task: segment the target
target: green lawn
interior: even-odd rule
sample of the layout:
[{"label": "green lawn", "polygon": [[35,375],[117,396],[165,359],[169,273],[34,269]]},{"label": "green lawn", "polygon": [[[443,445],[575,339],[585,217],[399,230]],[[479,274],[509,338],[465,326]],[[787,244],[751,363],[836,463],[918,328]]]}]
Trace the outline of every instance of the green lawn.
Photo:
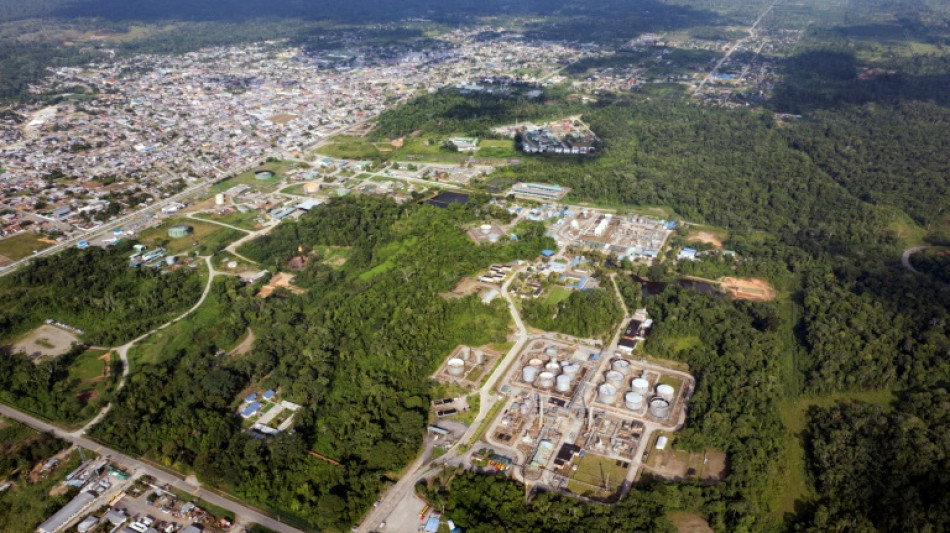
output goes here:
[{"label": "green lawn", "polygon": [[[238,184],[246,184],[263,191],[271,191],[275,190],[287,171],[297,167],[299,164],[294,162],[278,161],[276,162],[269,162],[239,175],[217,183],[211,187],[211,192],[214,193],[222,192]],[[269,170],[274,172],[274,177],[267,180],[260,180],[255,177],[255,172],[260,170]]]},{"label": "green lawn", "polygon": [[86,381],[103,376],[106,366],[106,361],[99,359],[104,355],[105,351],[101,350],[87,350],[80,355],[69,367],[69,377],[71,380]]},{"label": "green lawn", "polygon": [[382,155],[378,148],[372,143],[363,137],[339,136],[334,138],[327,144],[317,149],[318,153],[334,158],[343,159],[381,159]]},{"label": "green lawn", "polygon": [[250,211],[243,213],[235,211],[224,216],[216,217],[206,213],[195,215],[201,219],[219,222],[245,229],[249,231],[259,229],[261,225],[256,221],[262,216],[255,211]]},{"label": "green lawn", "polygon": [[[196,250],[203,255],[211,254],[223,248],[232,242],[244,236],[243,232],[215,224],[182,217],[167,219],[159,225],[144,231],[140,234],[138,240],[151,248],[157,246],[165,246],[169,253],[175,255],[186,253]],[[168,228],[178,224],[188,225],[193,228],[193,233],[183,238],[171,239],[168,235]],[[196,241],[199,246],[193,246]]]},{"label": "green lawn", "polygon": [[32,254],[34,250],[38,251],[52,246],[52,243],[44,242],[39,241],[43,237],[31,232],[26,232],[11,237],[0,240],[0,265],[6,264],[5,258],[11,262],[19,260]]},{"label": "green lawn", "polygon": [[555,305],[560,302],[565,300],[571,295],[571,290],[563,287],[552,287],[548,293],[545,300],[546,305]]},{"label": "green lawn", "polygon": [[671,338],[668,342],[670,349],[677,353],[700,345],[701,341],[698,335],[688,335]]}]

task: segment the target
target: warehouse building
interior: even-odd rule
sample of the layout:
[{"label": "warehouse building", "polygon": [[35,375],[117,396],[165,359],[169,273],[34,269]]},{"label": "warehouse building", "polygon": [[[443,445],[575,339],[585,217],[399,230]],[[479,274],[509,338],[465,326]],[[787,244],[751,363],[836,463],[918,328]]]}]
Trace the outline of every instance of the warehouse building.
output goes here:
[{"label": "warehouse building", "polygon": [[71,520],[80,514],[97,496],[95,493],[88,491],[83,491],[74,498],[58,511],[54,515],[38,526],[37,533],[55,533],[65,526]]}]

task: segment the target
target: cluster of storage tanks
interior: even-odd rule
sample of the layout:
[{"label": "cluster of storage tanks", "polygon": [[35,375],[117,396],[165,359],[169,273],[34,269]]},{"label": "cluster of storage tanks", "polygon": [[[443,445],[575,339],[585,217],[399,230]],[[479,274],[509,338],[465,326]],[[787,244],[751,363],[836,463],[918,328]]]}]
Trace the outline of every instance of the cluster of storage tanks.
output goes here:
[{"label": "cluster of storage tanks", "polygon": [[[668,417],[670,409],[675,397],[675,390],[671,385],[661,384],[656,386],[654,395],[650,397],[650,382],[642,376],[631,380],[631,390],[624,395],[624,406],[631,411],[641,411],[647,403],[649,407],[649,414],[657,418],[664,419]],[[618,392],[622,387],[623,382],[630,370],[630,363],[622,358],[613,362],[609,371],[605,375],[606,381],[598,387],[598,401],[605,404],[611,405],[616,402]]]},{"label": "cluster of storage tanks", "polygon": [[564,361],[560,363],[554,355],[546,364],[539,358],[532,359],[522,369],[522,381],[542,389],[549,389],[553,388],[560,393],[569,393],[580,369],[580,364]]},{"label": "cluster of storage tanks", "polygon": [[465,371],[465,366],[467,361],[471,366],[481,365],[484,361],[484,352],[476,349],[474,350],[466,346],[463,346],[457,357],[449,359],[446,365],[446,371],[449,375],[457,377],[462,376]]}]

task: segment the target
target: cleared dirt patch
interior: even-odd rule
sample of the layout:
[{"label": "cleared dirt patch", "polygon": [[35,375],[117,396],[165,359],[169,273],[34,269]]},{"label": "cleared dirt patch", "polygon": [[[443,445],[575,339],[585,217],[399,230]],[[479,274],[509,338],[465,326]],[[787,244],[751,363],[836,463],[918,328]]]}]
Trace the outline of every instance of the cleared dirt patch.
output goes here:
[{"label": "cleared dirt patch", "polygon": [[13,345],[13,352],[23,352],[37,363],[46,358],[58,356],[68,352],[73,343],[80,343],[80,339],[72,333],[49,324],[45,324],[28,333]]},{"label": "cleared dirt patch", "polygon": [[687,237],[687,241],[697,241],[711,244],[720,249],[723,248],[723,242],[718,236],[710,232],[704,231],[691,231]]},{"label": "cleared dirt patch", "polygon": [[249,327],[246,337],[228,354],[233,356],[246,354],[251,350],[253,343],[256,337],[253,331]]},{"label": "cleared dirt patch", "polygon": [[306,292],[305,290],[291,284],[294,278],[293,275],[286,273],[278,273],[271,278],[267,285],[263,286],[258,295],[259,297],[266,298],[273,294],[274,291],[278,288],[284,288],[295,294],[302,294]]},{"label": "cleared dirt patch", "polygon": [[707,521],[700,515],[695,513],[679,512],[675,512],[668,515],[670,521],[679,533],[714,533],[714,531],[709,525]]},{"label": "cleared dirt patch", "polygon": [[482,282],[474,278],[464,277],[460,281],[450,292],[441,294],[444,299],[462,298],[476,293],[483,288],[497,288],[497,285]]},{"label": "cleared dirt patch", "polygon": [[722,287],[732,298],[757,301],[767,301],[776,298],[776,291],[766,281],[756,278],[743,278],[723,277],[718,280]]}]

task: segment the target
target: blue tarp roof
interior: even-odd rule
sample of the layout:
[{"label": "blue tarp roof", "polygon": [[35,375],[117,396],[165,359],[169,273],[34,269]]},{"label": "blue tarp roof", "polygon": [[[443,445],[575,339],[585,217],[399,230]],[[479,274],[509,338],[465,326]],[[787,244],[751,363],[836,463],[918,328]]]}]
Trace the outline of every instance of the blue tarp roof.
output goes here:
[{"label": "blue tarp roof", "polygon": [[553,256],[555,253],[555,251],[554,250],[546,249],[547,250],[542,250],[542,255],[549,257]]},{"label": "blue tarp roof", "polygon": [[441,520],[437,517],[433,516],[428,519],[428,520],[425,526],[424,531],[431,533],[433,533],[437,531]]}]

